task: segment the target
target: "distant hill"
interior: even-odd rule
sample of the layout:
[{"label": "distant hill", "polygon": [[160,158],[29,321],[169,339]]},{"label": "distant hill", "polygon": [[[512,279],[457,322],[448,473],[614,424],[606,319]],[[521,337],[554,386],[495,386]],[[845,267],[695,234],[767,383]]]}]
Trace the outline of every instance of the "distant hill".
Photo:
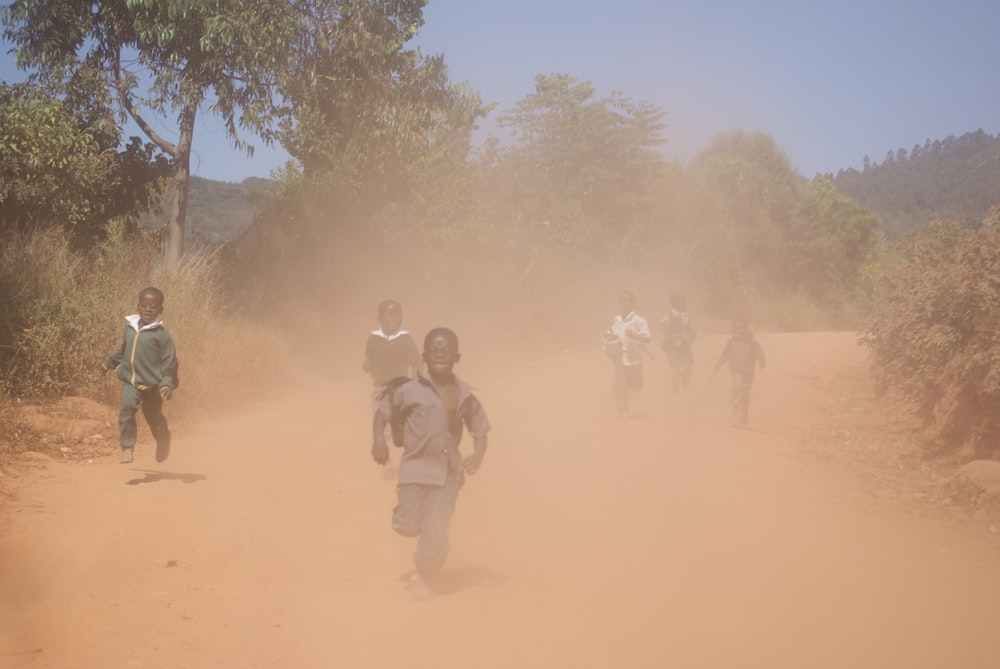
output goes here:
[{"label": "distant hill", "polygon": [[268,188],[269,180],[254,177],[248,178],[239,184],[211,180],[198,177],[192,177],[189,190],[187,228],[191,244],[197,246],[228,241],[238,237],[250,225],[257,210],[253,197]]},{"label": "distant hill", "polygon": [[[251,177],[240,183],[221,182],[192,176],[190,184],[185,244],[188,249],[229,241],[238,237],[249,227],[258,209],[257,197],[265,191],[271,182],[266,179]],[[157,224],[165,224],[169,211],[165,211],[155,218]],[[169,198],[164,198],[165,206]]]},{"label": "distant hill", "polygon": [[877,214],[887,235],[895,239],[936,219],[975,223],[984,221],[992,207],[1000,205],[1000,135],[995,137],[979,130],[958,137],[950,136],[942,140],[926,140],[923,145],[916,145],[910,150],[900,149],[888,152],[881,164],[872,162],[866,155],[862,172],[855,169],[840,170],[835,177],[829,174],[837,190],[851,197]]}]

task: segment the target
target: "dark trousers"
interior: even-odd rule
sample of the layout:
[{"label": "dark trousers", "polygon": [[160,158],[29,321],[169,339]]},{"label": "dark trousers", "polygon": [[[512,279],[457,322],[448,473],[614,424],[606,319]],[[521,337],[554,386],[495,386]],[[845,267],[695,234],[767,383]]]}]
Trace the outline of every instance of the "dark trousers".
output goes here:
[{"label": "dark trousers", "polygon": [[615,366],[615,371],[614,392],[617,410],[622,415],[627,415],[629,412],[629,400],[631,393],[642,389],[644,384],[642,373],[642,365],[631,365],[627,366],[618,362]]},{"label": "dark trousers", "polygon": [[155,440],[159,443],[170,438],[166,417],[162,413],[163,400],[157,387],[140,390],[129,384],[123,384],[123,391],[119,414],[120,444],[122,448],[134,448],[137,438],[136,412],[141,408],[144,417],[151,429]]},{"label": "dark trousers", "polygon": [[406,537],[419,537],[417,547],[412,558],[421,577],[431,577],[440,570],[447,556],[449,546],[448,533],[451,518],[455,509],[458,492],[461,486],[460,478],[450,471],[444,485],[440,486],[411,483],[400,484],[397,489],[397,504],[393,511],[392,526],[395,531]]},{"label": "dark trousers", "polygon": [[672,388],[674,393],[678,393],[679,389],[688,387],[693,365],[693,352],[690,347],[684,347],[670,346],[665,350],[668,362],[672,369]]}]

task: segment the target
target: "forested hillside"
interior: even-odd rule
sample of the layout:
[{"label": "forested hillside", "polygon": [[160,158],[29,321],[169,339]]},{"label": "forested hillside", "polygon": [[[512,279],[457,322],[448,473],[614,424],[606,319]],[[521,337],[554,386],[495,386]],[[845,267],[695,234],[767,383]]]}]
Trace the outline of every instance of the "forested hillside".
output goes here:
[{"label": "forested hillside", "polygon": [[240,183],[223,182],[192,176],[190,187],[187,218],[188,234],[185,244],[186,248],[191,249],[232,240],[239,236],[252,222],[254,214],[258,207],[255,196],[263,192],[267,188],[268,180],[254,177],[248,178]]},{"label": "forested hillside", "polygon": [[908,151],[902,148],[888,152],[880,165],[865,155],[862,172],[855,169],[840,170],[832,179],[836,189],[878,214],[882,228],[890,238],[897,238],[911,230],[921,228],[936,219],[964,222],[980,222],[988,216],[991,207],[1000,204],[1000,135],[994,137],[980,129],[958,137],[950,136],[942,140],[926,140],[923,145],[915,145]]}]

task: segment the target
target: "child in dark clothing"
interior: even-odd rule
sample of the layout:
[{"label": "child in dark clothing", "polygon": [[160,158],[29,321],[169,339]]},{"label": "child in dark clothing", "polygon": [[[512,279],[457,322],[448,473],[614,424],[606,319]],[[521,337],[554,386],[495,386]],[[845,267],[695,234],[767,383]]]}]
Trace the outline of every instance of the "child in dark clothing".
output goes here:
[{"label": "child in dark clothing", "polygon": [[[373,414],[377,409],[378,397],[385,391],[391,382],[416,377],[423,366],[421,356],[413,337],[402,326],[402,309],[398,300],[386,299],[378,305],[378,320],[381,327],[371,332],[366,342],[364,360],[362,368],[371,375],[373,383],[371,401]],[[386,475],[391,477],[391,473],[387,468]]]},{"label": "child in dark clothing", "polygon": [[393,379],[401,377],[415,377],[422,368],[422,359],[414,339],[407,331],[402,329],[402,307],[396,300],[385,300],[378,306],[378,320],[381,327],[371,332],[366,342],[363,370],[371,375],[374,387],[372,397],[374,410],[377,397]]},{"label": "child in dark clothing", "polygon": [[[427,368],[414,379],[391,384],[380,397],[373,423],[372,456],[376,463],[383,464],[389,459],[384,429],[389,420],[401,422],[403,454],[399,466],[396,504],[392,517],[392,528],[403,536],[419,538],[413,558],[416,565],[416,574],[411,586],[413,596],[418,599],[430,597],[432,592],[428,584],[442,567],[448,551],[448,531],[458,495],[466,474],[472,475],[478,471],[487,448],[488,418],[471,387],[454,375],[453,368],[460,358],[457,335],[447,328],[435,328],[425,337],[423,358]],[[473,438],[473,453],[463,458],[458,449],[466,427]]]},{"label": "child in dark clothing", "polygon": [[720,357],[715,366],[716,370],[724,364],[728,362],[732,382],[731,395],[731,407],[733,420],[743,426],[747,425],[750,395],[756,367],[764,368],[766,363],[764,352],[760,345],[749,331],[745,320],[737,319],[733,321],[733,337],[728,340]]},{"label": "child in dark clothing", "polygon": [[127,316],[122,345],[119,349],[105,358],[104,365],[106,369],[115,369],[118,377],[123,383],[123,392],[119,415],[121,464],[133,463],[133,452],[137,438],[136,414],[140,407],[156,441],[156,462],[163,462],[170,454],[171,434],[162,411],[162,401],[170,399],[177,384],[177,362],[174,341],[160,319],[164,304],[164,295],[158,288],[150,287],[142,290],[138,297],[138,313]]}]

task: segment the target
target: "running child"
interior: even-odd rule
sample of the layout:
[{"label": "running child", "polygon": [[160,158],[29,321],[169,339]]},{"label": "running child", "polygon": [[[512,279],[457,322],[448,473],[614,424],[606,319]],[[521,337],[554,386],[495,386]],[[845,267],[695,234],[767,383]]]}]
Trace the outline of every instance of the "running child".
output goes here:
[{"label": "running child", "polygon": [[120,462],[125,465],[134,461],[133,453],[137,438],[136,412],[141,409],[156,442],[155,462],[163,462],[170,455],[171,435],[162,408],[163,400],[169,400],[178,384],[177,371],[178,365],[174,341],[160,318],[164,305],[164,294],[154,286],[139,291],[137,313],[125,317],[126,323],[121,347],[104,359],[104,368],[116,370],[116,376],[124,383],[119,414],[119,438],[121,450]]},{"label": "running child", "polygon": [[642,373],[644,346],[651,338],[647,320],[634,311],[636,299],[633,293],[626,291],[621,294],[619,304],[619,312],[614,318],[610,327],[605,331],[603,348],[615,366],[614,394],[617,408],[620,415],[625,416],[629,415],[629,401],[631,393],[642,389],[644,384]]},{"label": "running child", "polygon": [[[377,464],[386,464],[389,456],[384,429],[388,421],[401,422],[401,445],[403,452],[398,469],[397,502],[392,515],[392,528],[405,537],[419,537],[413,559],[417,570],[410,587],[413,598],[424,599],[432,596],[433,579],[440,571],[449,550],[448,531],[459,491],[467,474],[472,475],[478,471],[487,448],[487,436],[490,426],[487,416],[471,387],[454,374],[453,368],[460,358],[458,338],[451,329],[435,328],[425,336],[423,358],[427,369],[415,378],[399,384],[391,384],[380,397],[373,422],[372,457]],[[459,450],[464,427],[473,438],[473,453],[463,458]]]},{"label": "running child", "polygon": [[743,426],[748,425],[748,410],[752,386],[756,367],[764,368],[766,364],[764,351],[753,335],[748,329],[746,319],[735,319],[732,324],[733,336],[728,340],[720,357],[715,366],[715,370],[728,362],[732,383],[730,401],[733,422]]}]

